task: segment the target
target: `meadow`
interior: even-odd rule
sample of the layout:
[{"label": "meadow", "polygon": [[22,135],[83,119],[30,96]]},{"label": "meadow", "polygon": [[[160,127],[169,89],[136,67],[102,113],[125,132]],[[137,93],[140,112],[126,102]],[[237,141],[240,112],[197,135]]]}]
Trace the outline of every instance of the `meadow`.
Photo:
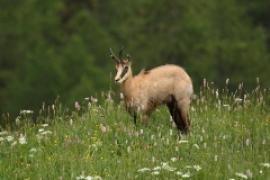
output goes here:
[{"label": "meadow", "polygon": [[216,179],[258,179],[265,180],[270,178],[270,89],[264,89],[258,86],[247,92],[241,83],[236,90],[229,90],[228,83],[224,88],[218,89],[212,84],[205,81],[193,101],[190,110],[190,115],[192,124],[191,133],[187,136],[180,136],[166,108],[161,108],[154,112],[147,127],[138,122],[135,127],[131,116],[125,111],[123,102],[114,100],[118,93],[105,93],[102,98],[96,99],[92,97],[77,101],[74,108],[68,110],[58,102],[52,105],[43,105],[38,116],[34,117],[33,112],[28,110],[22,111],[13,124],[0,130],[0,179],[6,180],[11,179],[197,179],[201,180]]}]

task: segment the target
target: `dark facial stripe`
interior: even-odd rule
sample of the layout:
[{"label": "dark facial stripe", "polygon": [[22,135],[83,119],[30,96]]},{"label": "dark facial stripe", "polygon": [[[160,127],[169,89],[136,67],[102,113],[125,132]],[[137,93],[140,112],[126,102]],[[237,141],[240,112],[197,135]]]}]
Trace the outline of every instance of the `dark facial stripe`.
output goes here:
[{"label": "dark facial stripe", "polygon": [[123,78],[124,76],[128,71],[128,66],[125,66],[123,71],[122,72],[120,77]]}]

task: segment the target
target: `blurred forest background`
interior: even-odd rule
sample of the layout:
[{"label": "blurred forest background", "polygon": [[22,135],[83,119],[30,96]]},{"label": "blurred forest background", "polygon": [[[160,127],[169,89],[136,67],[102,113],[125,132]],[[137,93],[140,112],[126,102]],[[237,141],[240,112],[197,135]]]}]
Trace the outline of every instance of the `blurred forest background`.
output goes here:
[{"label": "blurred forest background", "polygon": [[213,81],[218,85],[224,85],[226,78],[230,78],[230,82],[232,87],[243,81],[246,87],[252,87],[256,82],[256,77],[260,77],[262,84],[269,87],[270,63],[270,0],[253,1],[235,0],[142,0],[131,1],[123,0],[104,1],[98,0],[0,0],[0,113],[9,112],[17,115],[20,109],[37,109],[45,102],[52,103],[58,95],[61,97],[60,101],[68,104],[85,97],[96,95],[115,87],[113,80],[114,70],[114,65],[109,56],[109,48],[112,47],[116,51],[122,46],[126,46],[126,51],[132,56],[135,75],[142,68],[150,69],[155,66],[168,63],[178,64],[184,67],[194,80],[194,86],[198,89],[203,78]]}]

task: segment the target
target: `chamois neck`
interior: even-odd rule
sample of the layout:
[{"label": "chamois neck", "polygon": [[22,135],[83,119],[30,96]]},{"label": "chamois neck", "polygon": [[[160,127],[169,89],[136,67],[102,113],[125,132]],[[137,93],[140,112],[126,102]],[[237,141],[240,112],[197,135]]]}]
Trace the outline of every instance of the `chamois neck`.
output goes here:
[{"label": "chamois neck", "polygon": [[121,84],[121,90],[123,94],[127,97],[128,97],[130,96],[132,83],[133,77],[132,70],[129,75],[125,81]]}]

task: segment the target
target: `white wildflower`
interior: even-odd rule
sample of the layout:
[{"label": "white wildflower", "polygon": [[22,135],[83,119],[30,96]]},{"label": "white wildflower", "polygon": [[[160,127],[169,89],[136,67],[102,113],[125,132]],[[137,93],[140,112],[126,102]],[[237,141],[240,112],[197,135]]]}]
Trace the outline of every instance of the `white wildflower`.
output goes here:
[{"label": "white wildflower", "polygon": [[77,177],[76,176],[76,180],[101,180],[103,179],[99,176],[87,176],[81,175]]},{"label": "white wildflower", "polygon": [[153,171],[156,171],[161,170],[161,167],[159,166],[157,166],[153,168]]},{"label": "white wildflower", "polygon": [[20,124],[20,116],[17,116],[15,120],[15,123],[18,127]]},{"label": "white wildflower", "polygon": [[203,142],[203,136],[200,136],[200,141]]},{"label": "white wildflower", "polygon": [[20,144],[27,144],[26,136],[22,134],[20,134],[20,136],[18,140]]},{"label": "white wildflower", "polygon": [[260,78],[258,77],[256,77],[256,80],[257,84],[260,84]]},{"label": "white wildflower", "polygon": [[166,162],[161,162],[161,165],[164,166],[168,165],[168,163]]},{"label": "white wildflower", "polygon": [[193,144],[193,145],[196,149],[200,149],[199,145],[197,144]]},{"label": "white wildflower", "polygon": [[124,99],[124,97],[123,93],[120,93],[120,99]]},{"label": "white wildflower", "polygon": [[98,99],[92,96],[90,98],[91,102],[96,103],[98,102]]},{"label": "white wildflower", "polygon": [[188,172],[184,174],[183,173],[181,177],[184,178],[190,178],[191,175],[189,171]]},{"label": "white wildflower", "polygon": [[260,163],[261,166],[268,168],[270,168],[270,163]]},{"label": "white wildflower", "polygon": [[161,173],[158,171],[154,171],[150,174],[155,175],[159,175]]},{"label": "white wildflower", "polygon": [[9,134],[8,133],[7,131],[1,131],[0,134],[0,136],[5,135]]},{"label": "white wildflower", "polygon": [[22,110],[21,109],[20,114],[33,114],[35,112],[32,110]]},{"label": "white wildflower", "polygon": [[176,175],[182,176],[184,174],[180,171],[178,171],[177,170]]},{"label": "white wildflower", "polygon": [[241,103],[243,100],[244,99],[238,98],[233,99],[235,100],[235,103]]},{"label": "white wildflower", "polygon": [[137,171],[137,172],[141,172],[142,173],[148,171],[152,171],[150,170],[152,169],[148,168],[144,167],[146,168],[142,168],[138,170]]},{"label": "white wildflower", "polygon": [[169,117],[170,120],[169,121],[173,123],[173,119],[171,115]]},{"label": "white wildflower", "polygon": [[177,158],[176,157],[172,157],[171,160],[173,162],[177,161]]},{"label": "white wildflower", "polygon": [[51,134],[53,133],[49,130],[42,132],[39,134],[44,135]]},{"label": "white wildflower", "polygon": [[247,175],[243,173],[237,173],[239,172],[235,173],[235,175],[243,179],[248,179],[248,176]]},{"label": "white wildflower", "polygon": [[241,83],[239,83],[238,88],[240,91],[243,87],[243,82]]},{"label": "white wildflower", "polygon": [[42,127],[48,127],[50,125],[46,124],[41,124]]},{"label": "white wildflower", "polygon": [[247,174],[248,178],[251,178],[252,180],[253,174],[250,169],[247,169],[246,172],[246,176]]},{"label": "white wildflower", "polygon": [[169,132],[170,136],[174,135],[173,134],[173,130],[171,128]]},{"label": "white wildflower", "polygon": [[38,152],[37,151],[37,149],[36,148],[32,148],[28,151],[32,153]]},{"label": "white wildflower", "polygon": [[246,146],[249,146],[250,144],[250,139],[246,139]]},{"label": "white wildflower", "polygon": [[127,148],[127,152],[130,153],[131,151],[131,147],[129,145]]},{"label": "white wildflower", "polygon": [[205,132],[206,132],[204,128],[202,128],[202,133],[205,134]]},{"label": "white wildflower", "polygon": [[73,124],[73,119],[71,117],[69,121],[70,126],[74,125]]},{"label": "white wildflower", "polygon": [[176,168],[168,165],[168,163],[164,162],[166,163],[161,163],[162,165],[162,169],[169,171],[175,171],[176,169]]},{"label": "white wildflower", "polygon": [[214,157],[214,161],[217,161],[218,160],[218,156],[216,154]]},{"label": "white wildflower", "polygon": [[188,141],[186,140],[179,140],[178,143],[181,144],[188,143]]},{"label": "white wildflower", "polygon": [[215,93],[217,99],[219,97],[219,93],[218,88]]},{"label": "white wildflower", "polygon": [[196,171],[200,171],[202,169],[200,165],[194,165],[193,167]]},{"label": "white wildflower", "polygon": [[2,137],[0,137],[0,142],[6,140]]},{"label": "white wildflower", "polygon": [[204,77],[203,82],[203,87],[206,87],[207,83],[206,79]]},{"label": "white wildflower", "polygon": [[9,143],[10,142],[14,140],[14,137],[12,136],[7,136],[6,139]]},{"label": "white wildflower", "polygon": [[100,124],[100,129],[102,133],[106,133],[107,131],[106,125],[105,127],[103,124]]},{"label": "white wildflower", "polygon": [[80,111],[81,107],[79,103],[79,102],[76,101],[74,105],[75,109],[78,111]]},{"label": "white wildflower", "polygon": [[153,155],[152,160],[153,163],[154,161],[155,163],[156,159]]},{"label": "white wildflower", "polygon": [[37,130],[39,131],[37,132],[43,132],[45,130],[42,128]]},{"label": "white wildflower", "polygon": [[230,80],[228,77],[226,80],[226,85],[228,85]]}]

